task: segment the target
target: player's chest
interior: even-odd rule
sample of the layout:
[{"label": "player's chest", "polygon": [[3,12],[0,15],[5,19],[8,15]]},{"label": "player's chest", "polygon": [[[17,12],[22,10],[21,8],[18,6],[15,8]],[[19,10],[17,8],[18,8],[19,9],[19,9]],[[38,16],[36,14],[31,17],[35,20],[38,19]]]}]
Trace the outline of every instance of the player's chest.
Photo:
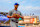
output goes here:
[{"label": "player's chest", "polygon": [[16,14],[20,14],[20,12],[18,11],[14,11],[11,13]]}]

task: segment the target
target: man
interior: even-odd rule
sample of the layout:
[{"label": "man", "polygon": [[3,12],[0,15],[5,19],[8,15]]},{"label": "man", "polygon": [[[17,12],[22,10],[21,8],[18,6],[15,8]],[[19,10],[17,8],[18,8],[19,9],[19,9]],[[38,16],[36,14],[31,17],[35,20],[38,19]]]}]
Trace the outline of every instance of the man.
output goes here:
[{"label": "man", "polygon": [[22,18],[23,20],[23,18],[20,11],[17,10],[17,9],[19,5],[18,3],[15,3],[14,6],[15,7],[14,10],[10,11],[7,16],[9,19],[10,17],[10,23],[11,27],[18,27],[18,18]]}]

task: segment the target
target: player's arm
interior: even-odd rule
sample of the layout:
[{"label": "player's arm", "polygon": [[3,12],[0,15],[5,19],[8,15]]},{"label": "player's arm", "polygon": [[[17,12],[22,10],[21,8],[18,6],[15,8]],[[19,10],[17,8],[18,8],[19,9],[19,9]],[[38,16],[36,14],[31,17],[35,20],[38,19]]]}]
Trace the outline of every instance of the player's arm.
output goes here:
[{"label": "player's arm", "polygon": [[8,18],[13,18],[13,16],[7,15]]},{"label": "player's arm", "polygon": [[23,15],[22,17],[21,15],[20,18],[24,19]]},{"label": "player's arm", "polygon": [[20,11],[20,18],[24,19],[24,18],[21,13]]},{"label": "player's arm", "polygon": [[8,15],[7,16],[8,18],[12,18],[13,16],[12,15],[12,11],[9,11]]}]

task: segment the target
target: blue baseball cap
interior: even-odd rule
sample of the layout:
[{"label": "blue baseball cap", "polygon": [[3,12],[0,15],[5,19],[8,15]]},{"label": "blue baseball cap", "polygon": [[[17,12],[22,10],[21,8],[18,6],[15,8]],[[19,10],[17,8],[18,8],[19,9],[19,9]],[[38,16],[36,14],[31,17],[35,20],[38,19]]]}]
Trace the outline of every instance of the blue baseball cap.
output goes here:
[{"label": "blue baseball cap", "polygon": [[13,4],[16,5],[20,5],[17,3]]}]

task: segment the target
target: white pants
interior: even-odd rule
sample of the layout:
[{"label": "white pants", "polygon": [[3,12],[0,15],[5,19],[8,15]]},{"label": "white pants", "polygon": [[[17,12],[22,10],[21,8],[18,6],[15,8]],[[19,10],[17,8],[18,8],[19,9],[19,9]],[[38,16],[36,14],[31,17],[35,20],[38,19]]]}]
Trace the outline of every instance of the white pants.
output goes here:
[{"label": "white pants", "polygon": [[10,22],[10,26],[13,27],[17,27],[18,25],[19,24],[11,21]]}]

